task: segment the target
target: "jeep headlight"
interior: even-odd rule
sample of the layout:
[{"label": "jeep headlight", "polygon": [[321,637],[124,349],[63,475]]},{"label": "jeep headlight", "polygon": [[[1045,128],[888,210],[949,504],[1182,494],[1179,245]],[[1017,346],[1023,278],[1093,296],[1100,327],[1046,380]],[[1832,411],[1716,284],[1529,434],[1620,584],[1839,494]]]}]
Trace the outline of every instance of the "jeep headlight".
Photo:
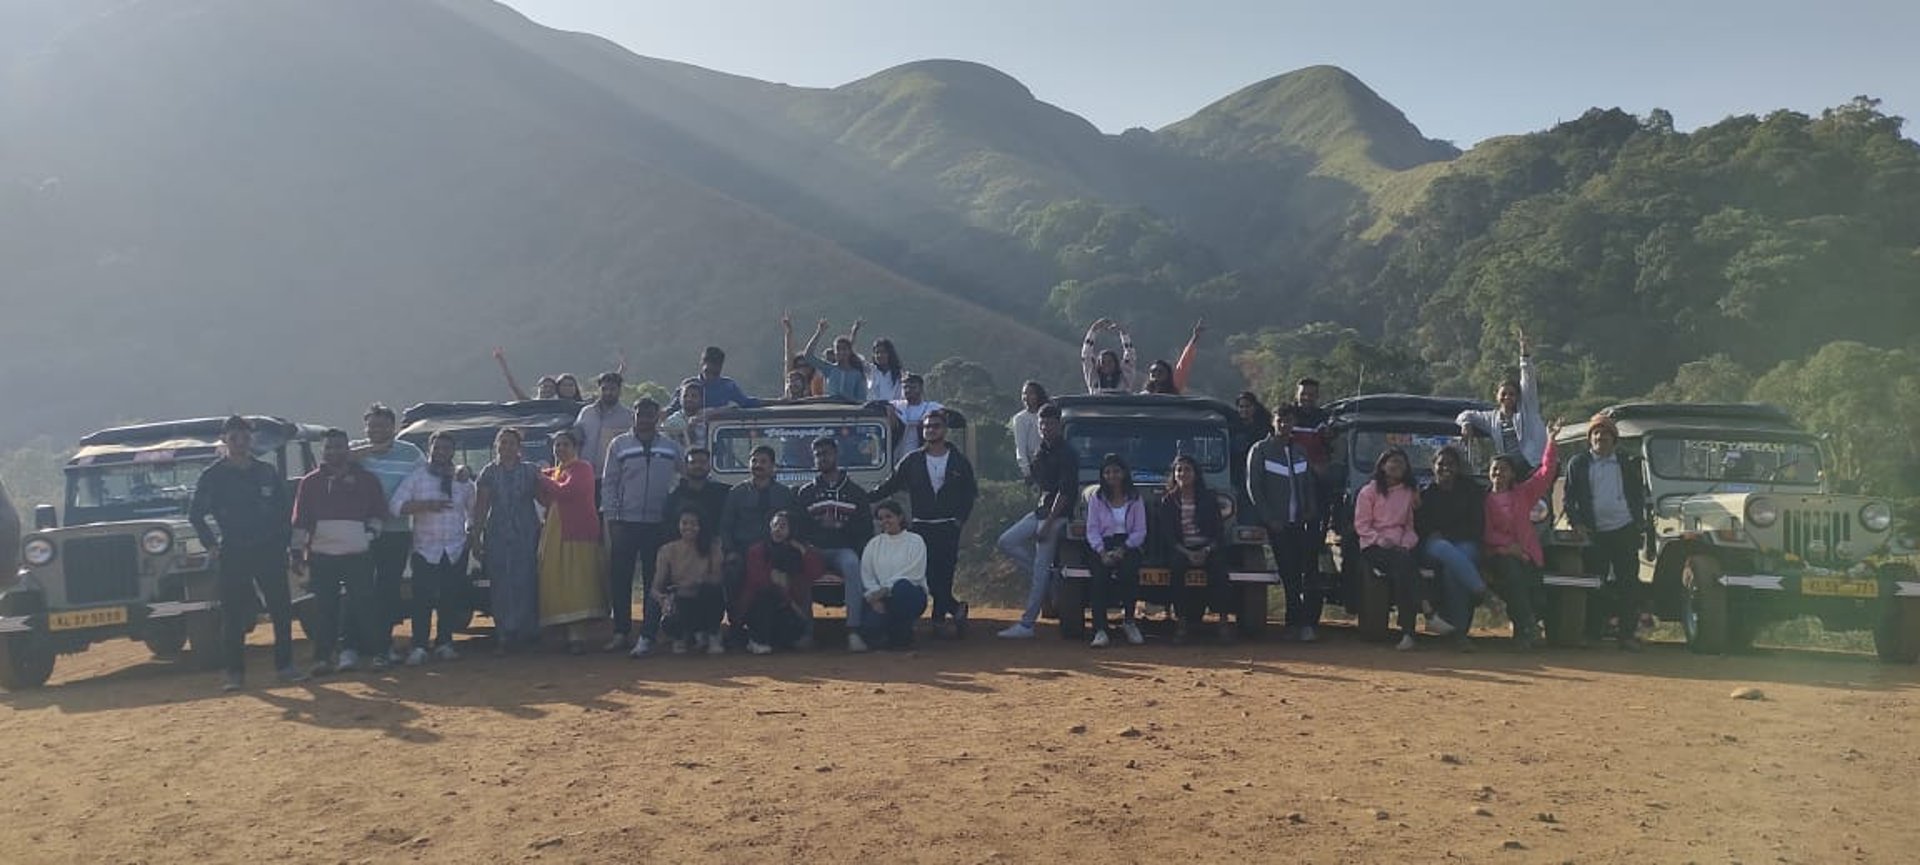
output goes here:
[{"label": "jeep headlight", "polygon": [[36,537],[25,542],[22,549],[23,560],[29,565],[37,567],[46,565],[52,562],[57,551],[55,546],[49,539]]},{"label": "jeep headlight", "polygon": [[1764,497],[1755,497],[1747,504],[1746,513],[1748,522],[1753,526],[1760,528],[1768,528],[1777,522],[1779,515],[1778,507],[1770,500]]},{"label": "jeep headlight", "polygon": [[1550,508],[1545,498],[1535,502],[1529,513],[1529,521],[1536,524],[1546,522],[1550,515]]},{"label": "jeep headlight", "polygon": [[1890,528],[1893,517],[1891,507],[1885,502],[1874,501],[1869,503],[1860,509],[1859,516],[1863,526],[1872,532],[1883,532]]},{"label": "jeep headlight", "polygon": [[1235,517],[1237,510],[1237,504],[1235,498],[1232,494],[1221,492],[1216,494],[1220,514],[1223,521],[1230,521]]},{"label": "jeep headlight", "polygon": [[150,555],[160,555],[165,553],[173,546],[174,540],[172,533],[165,528],[155,528],[147,531],[141,536],[140,543],[142,550]]}]

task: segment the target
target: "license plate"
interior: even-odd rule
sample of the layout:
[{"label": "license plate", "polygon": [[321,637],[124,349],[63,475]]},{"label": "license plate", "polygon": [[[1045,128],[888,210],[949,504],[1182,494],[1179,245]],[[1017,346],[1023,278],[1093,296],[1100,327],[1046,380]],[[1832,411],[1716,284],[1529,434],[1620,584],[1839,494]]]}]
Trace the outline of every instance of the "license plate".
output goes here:
[{"label": "license plate", "polygon": [[1143,568],[1140,572],[1140,585],[1148,587],[1167,587],[1170,582],[1170,570],[1163,568]]},{"label": "license plate", "polygon": [[111,607],[68,611],[51,613],[48,618],[48,628],[53,631],[77,629],[126,624],[129,620],[126,607]]},{"label": "license plate", "polygon": [[1184,581],[1185,586],[1191,588],[1195,587],[1202,588],[1208,586],[1208,572],[1203,569],[1190,569],[1185,572]]},{"label": "license plate", "polygon": [[1834,577],[1804,577],[1801,582],[1801,593],[1807,595],[1870,599],[1879,597],[1879,584],[1872,580],[1852,580]]}]

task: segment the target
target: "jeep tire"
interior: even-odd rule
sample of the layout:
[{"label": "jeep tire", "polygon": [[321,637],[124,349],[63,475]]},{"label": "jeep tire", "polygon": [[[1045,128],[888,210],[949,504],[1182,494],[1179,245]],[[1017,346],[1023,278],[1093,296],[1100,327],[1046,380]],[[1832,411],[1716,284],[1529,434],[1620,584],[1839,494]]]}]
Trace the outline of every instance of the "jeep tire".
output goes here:
[{"label": "jeep tire", "polygon": [[1387,578],[1376,574],[1368,567],[1361,563],[1355,564],[1360,585],[1359,595],[1360,609],[1354,611],[1362,639],[1375,642],[1384,642],[1389,639],[1389,624],[1391,615],[1392,592]]},{"label": "jeep tire", "polygon": [[52,649],[39,634],[28,633],[12,635],[0,639],[0,686],[9,691],[21,691],[40,687],[49,679],[54,667],[56,656]]},{"label": "jeep tire", "polygon": [[1258,638],[1264,632],[1269,613],[1269,591],[1272,585],[1262,582],[1247,582],[1240,585],[1240,606],[1237,624],[1241,636],[1250,639]]},{"label": "jeep tire", "polygon": [[1546,640],[1549,645],[1561,648],[1579,648],[1587,645],[1588,590],[1568,587],[1559,587],[1548,590],[1546,599],[1547,619]]},{"label": "jeep tire", "polygon": [[1701,654],[1724,654],[1728,645],[1730,604],[1726,587],[1720,582],[1722,573],[1718,560],[1709,555],[1689,555],[1684,563],[1681,576],[1682,624],[1689,650]]},{"label": "jeep tire", "polygon": [[[1876,652],[1881,660],[1892,663],[1913,664],[1920,659],[1920,599],[1888,597],[1882,601],[1882,608],[1874,630],[1874,640]],[[1895,566],[1882,570],[1882,577],[1900,580],[1912,580],[1916,577],[1912,568]]]},{"label": "jeep tire", "polygon": [[[1054,614],[1058,616],[1059,631],[1062,638],[1076,640],[1085,637],[1087,619],[1084,611],[1087,594],[1087,580],[1063,578],[1054,580],[1054,592],[1050,593],[1055,605]],[[1105,615],[1105,611],[1094,611],[1094,615]]]},{"label": "jeep tire", "polygon": [[222,663],[220,655],[221,631],[221,612],[217,609],[188,613],[184,618],[184,628],[188,645],[189,659],[195,667],[205,670],[218,670]]},{"label": "jeep tire", "polygon": [[155,658],[166,660],[178,658],[184,651],[188,637],[184,615],[147,621],[140,639]]}]

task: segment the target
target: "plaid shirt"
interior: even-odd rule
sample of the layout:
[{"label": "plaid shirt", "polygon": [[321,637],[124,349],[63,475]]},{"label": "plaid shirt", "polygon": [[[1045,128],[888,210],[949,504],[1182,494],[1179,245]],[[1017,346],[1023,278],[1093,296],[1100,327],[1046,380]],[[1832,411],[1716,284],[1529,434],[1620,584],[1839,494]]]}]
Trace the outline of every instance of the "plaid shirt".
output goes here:
[{"label": "plaid shirt", "polygon": [[[457,559],[466,549],[468,523],[475,495],[475,484],[456,480],[452,482],[452,508],[442,511],[423,511],[410,514],[413,536],[413,551],[432,562]],[[390,512],[398,516],[407,502],[428,501],[446,501],[450,497],[443,490],[442,479],[432,474],[427,464],[423,464],[402,481],[389,502]]]}]

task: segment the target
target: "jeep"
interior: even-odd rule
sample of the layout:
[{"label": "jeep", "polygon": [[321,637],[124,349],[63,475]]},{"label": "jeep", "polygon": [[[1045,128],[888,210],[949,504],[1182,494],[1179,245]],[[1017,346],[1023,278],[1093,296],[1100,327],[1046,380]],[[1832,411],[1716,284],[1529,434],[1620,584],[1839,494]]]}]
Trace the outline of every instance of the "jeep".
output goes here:
[{"label": "jeep", "polygon": [[1058,545],[1056,572],[1048,615],[1058,615],[1062,637],[1079,640],[1087,629],[1087,563],[1085,493],[1098,486],[1101,463],[1107,453],[1123,457],[1148,504],[1149,538],[1141,563],[1139,602],[1170,606],[1180,590],[1206,586],[1206,571],[1175,566],[1172,551],[1155,542],[1159,510],[1156,505],[1175,457],[1184,453],[1196,459],[1209,489],[1214,491],[1229,535],[1223,548],[1230,580],[1238,589],[1237,618],[1241,634],[1252,638],[1263,632],[1268,614],[1268,592],[1280,579],[1267,560],[1267,531],[1252,518],[1240,478],[1243,467],[1234,466],[1231,432],[1238,412],[1230,405],[1207,397],[1151,394],[1062,395],[1053,401],[1061,410],[1064,435],[1080,459],[1079,476],[1081,487],[1064,542]]},{"label": "jeep", "polygon": [[[1886,499],[1832,493],[1821,439],[1799,428],[1784,410],[1765,404],[1677,404],[1634,402],[1603,409],[1619,425],[1619,448],[1643,458],[1649,517],[1639,576],[1656,616],[1680,621],[1689,649],[1713,655],[1746,649],[1765,624],[1803,615],[1815,615],[1828,630],[1872,630],[1877,653],[1883,660],[1910,664],[1920,657],[1920,579],[1894,544],[1893,509]],[[1571,453],[1586,448],[1586,423],[1564,428],[1556,445]]]},{"label": "jeep", "polygon": [[[57,655],[77,653],[96,642],[122,636],[142,641],[156,658],[174,658],[190,647],[194,662],[207,670],[218,665],[219,620],[215,573],[209,556],[186,519],[198,475],[220,457],[222,417],[111,428],[85,436],[65,467],[64,527],[51,503],[35,507],[35,529],[21,544],[21,569],[10,584],[0,588],[0,684],[11,690],[38,687],[50,677]],[[314,446],[323,429],[277,418],[251,416],[255,456],[278,466],[290,485],[315,465]],[[310,605],[304,575],[288,569],[296,615],[304,624]]]}]

